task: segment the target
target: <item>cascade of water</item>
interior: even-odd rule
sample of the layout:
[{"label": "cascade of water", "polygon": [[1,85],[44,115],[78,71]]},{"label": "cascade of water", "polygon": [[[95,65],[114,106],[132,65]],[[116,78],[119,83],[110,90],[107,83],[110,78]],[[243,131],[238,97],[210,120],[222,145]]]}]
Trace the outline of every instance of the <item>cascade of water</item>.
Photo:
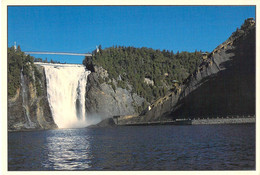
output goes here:
[{"label": "cascade of water", "polygon": [[85,120],[86,113],[85,112],[85,94],[87,79],[88,73],[82,73],[78,81],[77,94],[77,102],[76,106],[77,110],[77,117],[82,120]]},{"label": "cascade of water", "polygon": [[44,68],[46,77],[47,85],[47,91],[49,104],[52,112],[53,118],[55,122],[59,128],[76,128],[88,126],[87,125],[85,110],[85,90],[87,81],[87,77],[90,72],[85,70],[85,68],[83,65],[63,64],[41,64]]},{"label": "cascade of water", "polygon": [[27,94],[25,82],[23,73],[23,69],[22,68],[20,75],[21,75],[21,79],[22,95],[23,105],[24,111],[26,122],[25,127],[28,128],[33,128],[35,127],[35,123],[32,122],[30,118],[30,114],[28,104],[28,94]]}]

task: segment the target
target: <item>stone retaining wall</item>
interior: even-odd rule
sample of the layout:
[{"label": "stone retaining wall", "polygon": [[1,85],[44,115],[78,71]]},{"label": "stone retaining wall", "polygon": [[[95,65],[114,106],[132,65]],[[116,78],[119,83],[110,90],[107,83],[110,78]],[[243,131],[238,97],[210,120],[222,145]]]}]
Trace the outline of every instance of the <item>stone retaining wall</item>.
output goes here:
[{"label": "stone retaining wall", "polygon": [[256,118],[254,117],[249,117],[247,118],[224,118],[208,119],[198,119],[192,120],[192,125],[205,124],[232,124],[249,123],[254,123],[256,122]]}]

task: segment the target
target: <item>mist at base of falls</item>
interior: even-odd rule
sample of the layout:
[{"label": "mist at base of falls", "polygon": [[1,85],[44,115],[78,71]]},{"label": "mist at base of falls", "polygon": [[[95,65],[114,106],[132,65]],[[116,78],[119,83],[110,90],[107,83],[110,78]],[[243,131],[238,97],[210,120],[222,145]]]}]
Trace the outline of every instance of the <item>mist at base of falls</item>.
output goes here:
[{"label": "mist at base of falls", "polygon": [[93,123],[93,122],[90,116],[89,120],[85,108],[85,93],[87,81],[87,78],[91,71],[87,71],[83,65],[71,64],[56,64],[40,63],[36,63],[44,67],[46,77],[47,89],[47,94],[48,100],[51,110],[54,121],[59,128],[80,128],[85,127]]}]

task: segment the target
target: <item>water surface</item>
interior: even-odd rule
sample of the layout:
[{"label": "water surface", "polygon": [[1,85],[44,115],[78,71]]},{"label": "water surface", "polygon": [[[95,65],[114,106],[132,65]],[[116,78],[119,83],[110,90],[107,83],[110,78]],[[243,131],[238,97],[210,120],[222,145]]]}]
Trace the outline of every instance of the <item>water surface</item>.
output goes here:
[{"label": "water surface", "polygon": [[255,124],[244,124],[242,125],[216,125],[164,126],[131,126],[108,128],[97,128],[65,129],[28,132],[14,132],[8,133],[8,169],[11,170],[255,170]]}]

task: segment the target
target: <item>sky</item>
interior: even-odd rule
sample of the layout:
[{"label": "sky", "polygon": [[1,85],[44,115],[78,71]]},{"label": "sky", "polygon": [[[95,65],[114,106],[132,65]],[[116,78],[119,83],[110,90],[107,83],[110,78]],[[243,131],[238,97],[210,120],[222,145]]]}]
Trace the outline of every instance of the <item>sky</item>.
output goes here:
[{"label": "sky", "polygon": [[[114,46],[121,46],[146,47],[156,49],[173,51],[174,53],[184,51],[194,52],[195,50],[200,51],[206,51],[210,52],[229,37],[233,32],[243,24],[244,20],[250,17],[255,18],[255,6],[8,6],[8,47],[13,46],[15,41],[21,47],[22,51],[38,51],[61,52],[86,53],[91,52],[100,44],[103,49]],[[84,56],[48,55],[31,55],[37,58],[47,59],[51,59],[62,62],[78,64],[82,63]]]}]

